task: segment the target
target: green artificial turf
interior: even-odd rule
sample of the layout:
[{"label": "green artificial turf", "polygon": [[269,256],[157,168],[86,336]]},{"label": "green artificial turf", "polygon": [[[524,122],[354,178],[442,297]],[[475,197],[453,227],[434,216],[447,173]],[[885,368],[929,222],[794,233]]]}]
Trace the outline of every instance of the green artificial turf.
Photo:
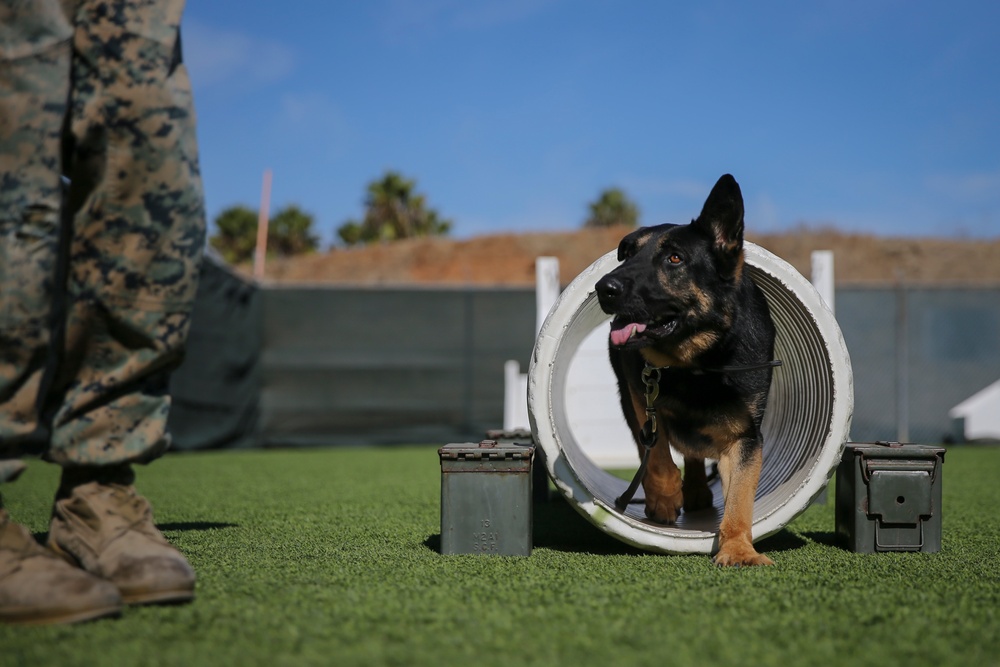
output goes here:
[{"label": "green artificial turf", "polygon": [[[439,467],[435,447],[420,447],[250,451],[172,455],[139,470],[138,489],[152,501],[160,528],[189,558],[199,574],[196,602],[185,606],[128,608],[122,617],[74,626],[27,628],[0,626],[0,665],[103,665],[535,665],[997,665],[1000,660],[1000,581],[998,567],[1000,447],[952,447],[943,466],[944,542],[940,553],[853,554],[836,545],[832,503],[812,507],[785,529],[758,545],[777,562],[772,568],[719,569],[705,556],[648,555],[605,536],[560,499],[536,507],[533,554],[529,558],[439,555]],[[34,461],[20,481],[3,488],[10,514],[41,535],[45,530],[57,469]]]}]

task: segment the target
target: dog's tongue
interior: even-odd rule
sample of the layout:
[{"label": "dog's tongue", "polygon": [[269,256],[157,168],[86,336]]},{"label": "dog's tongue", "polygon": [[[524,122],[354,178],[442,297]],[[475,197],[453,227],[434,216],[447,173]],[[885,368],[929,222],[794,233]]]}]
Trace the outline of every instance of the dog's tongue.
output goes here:
[{"label": "dog's tongue", "polygon": [[610,335],[611,344],[618,346],[624,345],[632,336],[642,332],[646,329],[646,324],[634,323],[627,323],[617,328],[612,328]]}]

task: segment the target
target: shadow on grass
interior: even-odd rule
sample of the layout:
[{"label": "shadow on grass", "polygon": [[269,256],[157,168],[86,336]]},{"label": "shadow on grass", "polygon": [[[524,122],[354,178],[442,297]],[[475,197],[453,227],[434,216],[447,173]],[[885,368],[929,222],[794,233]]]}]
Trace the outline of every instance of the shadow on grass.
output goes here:
[{"label": "shadow on grass", "polygon": [[565,499],[554,495],[547,502],[537,503],[534,507],[534,546],[538,548],[546,548],[558,551],[607,555],[638,555],[644,552],[604,533],[571,507]]},{"label": "shadow on grass", "polygon": [[[628,554],[637,555],[643,552],[603,533],[587,521],[560,498],[554,496],[549,501],[535,503],[533,507],[533,548],[545,548],[567,552],[599,554]],[[441,552],[441,534],[435,534],[428,537],[424,542],[425,547],[435,552]]]},{"label": "shadow on grass", "polygon": [[238,527],[238,524],[221,522],[192,521],[194,522],[177,522],[156,524],[161,531],[199,531]]},{"label": "shadow on grass", "polygon": [[[569,503],[554,494],[548,502],[535,503],[533,519],[533,547],[551,549],[556,551],[602,555],[638,555],[648,553],[605,534],[572,508]],[[807,540],[785,528],[755,544],[760,552],[784,552],[803,548],[808,544]],[[807,539],[829,545],[840,546],[834,533],[815,532],[804,534]],[[432,551],[441,552],[441,534],[433,534],[423,544]]]},{"label": "shadow on grass", "polygon": [[[576,511],[561,497],[553,496],[549,501],[535,504],[533,519],[533,547],[551,549],[555,551],[604,555],[640,555],[646,552],[616,539],[604,533]],[[790,551],[806,546],[807,542],[793,532],[784,529],[758,543],[758,550],[772,552]],[[441,534],[433,534],[423,544],[432,551],[441,552]]]},{"label": "shadow on grass", "polygon": [[[536,547],[544,547],[562,551],[582,552],[600,554],[639,554],[645,552],[624,543],[602,532],[573,509],[568,503],[557,497],[547,502],[535,506],[535,527],[534,542]],[[783,552],[799,549],[807,545],[807,541],[787,529],[783,529],[756,544],[758,550],[764,552]],[[823,534],[817,533],[809,536],[811,540]],[[835,539],[831,533],[830,538]]]},{"label": "shadow on grass", "polygon": [[843,539],[836,532],[816,531],[802,532],[804,537],[817,543],[827,546],[838,548],[847,551],[849,550]]},{"label": "shadow on grass", "polygon": [[[208,522],[198,521],[196,522],[179,522],[156,524],[156,527],[162,531],[180,531],[203,530],[210,530],[234,527],[238,527],[238,524],[219,522]],[[48,540],[48,532],[41,532],[33,533],[33,537],[41,544],[46,544]]]},{"label": "shadow on grass", "polygon": [[799,549],[809,544],[799,536],[792,532],[783,528],[776,533],[755,543],[755,548],[760,552],[784,552]]}]

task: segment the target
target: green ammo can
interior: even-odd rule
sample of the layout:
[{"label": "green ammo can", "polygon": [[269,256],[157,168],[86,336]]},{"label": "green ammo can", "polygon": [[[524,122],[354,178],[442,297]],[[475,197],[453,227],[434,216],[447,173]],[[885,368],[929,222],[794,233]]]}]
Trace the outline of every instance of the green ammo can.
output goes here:
[{"label": "green ammo can", "polygon": [[529,556],[532,549],[532,462],[535,446],[510,443],[499,444],[494,440],[485,440],[479,443],[452,443],[438,449],[441,467],[441,554],[483,554]]},{"label": "green ammo can", "polygon": [[836,473],[836,531],[846,542],[851,551],[865,553],[893,551],[937,552],[941,549],[942,517],[942,468],[945,450],[941,447],[890,442],[848,443]]}]

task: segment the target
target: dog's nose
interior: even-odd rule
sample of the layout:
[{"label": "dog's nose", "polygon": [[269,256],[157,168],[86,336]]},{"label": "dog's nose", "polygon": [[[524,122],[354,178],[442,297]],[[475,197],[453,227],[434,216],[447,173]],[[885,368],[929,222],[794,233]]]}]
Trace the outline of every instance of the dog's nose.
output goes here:
[{"label": "dog's nose", "polygon": [[619,300],[624,292],[624,285],[620,279],[611,275],[606,275],[597,282],[596,289],[600,305],[605,312],[611,314]]}]

